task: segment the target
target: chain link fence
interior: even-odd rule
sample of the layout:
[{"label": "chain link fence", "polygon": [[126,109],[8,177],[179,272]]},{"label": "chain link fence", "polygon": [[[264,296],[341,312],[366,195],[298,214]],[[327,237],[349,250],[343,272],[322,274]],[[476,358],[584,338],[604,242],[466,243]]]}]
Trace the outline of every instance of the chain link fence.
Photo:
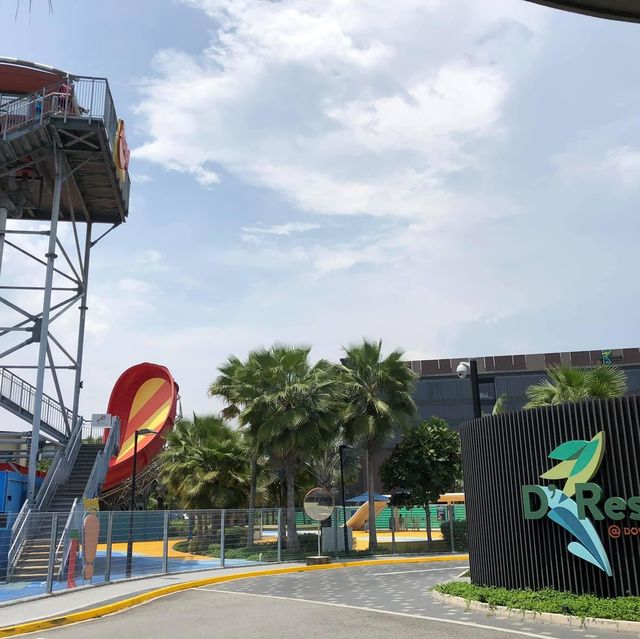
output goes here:
[{"label": "chain link fence", "polygon": [[[10,529],[14,517],[6,516],[4,537],[0,526],[0,602],[56,592],[75,587],[146,576],[302,560],[318,554],[353,558],[370,554],[367,528],[347,531],[347,553],[345,549],[344,514],[349,519],[358,509],[337,507],[330,519],[320,524],[309,519],[301,509],[296,510],[296,531],[286,529],[287,509],[224,510],[118,511],[91,513],[29,513],[19,544],[11,542]],[[375,554],[403,554],[446,553],[466,550],[466,526],[464,505],[431,507],[429,520],[424,509],[384,509],[376,519],[378,544]]]}]

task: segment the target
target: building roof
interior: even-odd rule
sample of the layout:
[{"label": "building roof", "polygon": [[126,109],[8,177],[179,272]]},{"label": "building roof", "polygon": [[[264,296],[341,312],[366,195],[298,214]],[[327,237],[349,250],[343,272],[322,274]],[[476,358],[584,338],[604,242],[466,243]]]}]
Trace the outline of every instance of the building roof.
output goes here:
[{"label": "building roof", "polygon": [[558,9],[575,12],[597,17],[632,22],[640,22],[640,2],[637,0],[528,0],[528,1]]},{"label": "building roof", "polygon": [[624,348],[569,352],[554,352],[535,354],[528,354],[440,359],[410,361],[410,368],[421,377],[444,376],[455,376],[457,367],[460,362],[475,358],[477,362],[479,374],[494,374],[518,372],[544,372],[549,366],[566,365],[577,367],[590,367],[605,363],[615,364],[621,366],[640,366],[640,348]]}]

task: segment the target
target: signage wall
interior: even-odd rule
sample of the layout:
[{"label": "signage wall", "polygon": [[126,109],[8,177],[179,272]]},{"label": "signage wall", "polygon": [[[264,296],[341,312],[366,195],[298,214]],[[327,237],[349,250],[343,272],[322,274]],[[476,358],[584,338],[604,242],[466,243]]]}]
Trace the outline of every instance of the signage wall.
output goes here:
[{"label": "signage wall", "polygon": [[640,396],[612,400],[598,400],[505,414],[467,422],[461,430],[466,505],[469,534],[471,578],[475,584],[538,589],[548,587],[580,593],[592,593],[602,596],[640,595]]}]

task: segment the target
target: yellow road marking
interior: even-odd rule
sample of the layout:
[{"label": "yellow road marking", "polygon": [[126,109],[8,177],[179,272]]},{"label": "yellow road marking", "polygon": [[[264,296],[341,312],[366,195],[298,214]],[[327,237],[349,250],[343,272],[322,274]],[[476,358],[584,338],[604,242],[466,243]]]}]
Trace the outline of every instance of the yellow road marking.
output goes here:
[{"label": "yellow road marking", "polygon": [[408,563],[424,563],[468,560],[468,555],[464,554],[432,557],[377,559],[337,563],[325,565],[287,567],[210,577],[166,586],[109,604],[90,609],[4,627],[0,627],[0,637],[10,637],[55,628],[112,614],[166,595],[204,586],[243,579],[292,573],[378,565],[390,565]]}]

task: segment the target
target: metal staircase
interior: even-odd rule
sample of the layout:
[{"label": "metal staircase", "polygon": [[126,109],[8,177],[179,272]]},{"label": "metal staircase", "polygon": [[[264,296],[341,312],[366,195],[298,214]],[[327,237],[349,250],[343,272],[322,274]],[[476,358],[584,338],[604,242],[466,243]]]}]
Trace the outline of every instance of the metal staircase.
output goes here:
[{"label": "metal staircase", "polygon": [[[60,564],[63,548],[60,542],[64,536],[65,523],[77,500],[82,500],[97,457],[104,449],[103,444],[81,444],[69,477],[64,483],[59,484],[53,495],[45,513],[32,513],[29,529],[26,533],[22,547],[11,568],[11,581],[46,580],[49,558],[53,540],[56,550],[55,565]],[[52,525],[54,521],[53,513],[58,513],[55,537],[52,537]]]},{"label": "metal staircase", "polygon": [[[33,421],[34,404],[36,391],[35,387],[5,368],[0,368],[0,405],[15,415],[25,420],[31,425]],[[63,443],[67,441],[71,430],[72,418],[72,412],[62,406],[55,399],[43,394],[40,429],[50,438]]]},{"label": "metal staircase", "polygon": [[11,544],[8,555],[8,577],[10,581],[43,580],[53,577],[48,568],[55,569],[58,574],[64,573],[69,553],[70,541],[73,531],[80,531],[83,511],[83,500],[97,497],[107,472],[110,460],[117,453],[120,437],[119,418],[110,418],[108,435],[104,444],[94,444],[97,435],[105,433],[103,425],[87,426],[80,417],[66,442],[65,448],[57,453],[42,485],[39,490],[34,503],[26,501],[12,528]]}]

